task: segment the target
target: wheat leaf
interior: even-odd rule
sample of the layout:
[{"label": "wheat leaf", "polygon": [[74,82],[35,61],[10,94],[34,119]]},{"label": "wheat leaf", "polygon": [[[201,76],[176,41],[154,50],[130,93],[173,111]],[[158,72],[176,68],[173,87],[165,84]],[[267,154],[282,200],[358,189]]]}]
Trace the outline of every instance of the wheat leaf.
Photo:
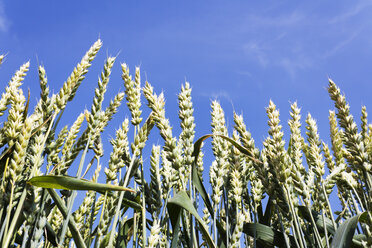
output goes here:
[{"label": "wheat leaf", "polygon": [[[179,225],[180,219],[181,210],[184,209],[194,216],[197,221],[199,222],[200,226],[200,228],[208,244],[208,247],[216,247],[210,235],[209,236],[208,228],[205,224],[201,217],[199,215],[194,207],[192,202],[185,191],[180,191],[172,198],[168,201],[168,205],[167,205],[169,213],[175,213],[171,215],[170,216],[173,228],[174,227]],[[178,230],[173,230],[174,233],[178,233]],[[176,243],[172,241],[172,245],[176,244],[177,245]]]},{"label": "wheat leaf", "polygon": [[46,188],[60,189],[71,190],[91,190],[99,192],[102,191],[124,191],[135,192],[134,190],[120,186],[108,184],[104,184],[92,182],[82,179],[78,179],[73,177],[67,176],[57,176],[47,175],[45,176],[39,176],[31,178],[28,183],[34,186]]},{"label": "wheat leaf", "polygon": [[367,218],[367,212],[362,213],[348,219],[340,225],[336,231],[336,232],[331,244],[331,248],[343,248],[350,247],[353,241],[354,233],[355,235],[355,230],[359,221],[365,221]]}]

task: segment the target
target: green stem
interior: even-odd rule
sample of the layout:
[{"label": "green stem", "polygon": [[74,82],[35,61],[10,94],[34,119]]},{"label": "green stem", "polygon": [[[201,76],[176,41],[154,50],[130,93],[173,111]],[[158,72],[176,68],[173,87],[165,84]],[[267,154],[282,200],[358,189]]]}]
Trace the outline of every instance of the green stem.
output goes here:
[{"label": "green stem", "polygon": [[[60,237],[59,244],[59,246],[62,246],[64,241],[67,230],[68,225],[70,217],[72,213],[72,209],[74,201],[77,195],[77,194],[76,190],[74,190],[71,197],[68,202],[68,210],[66,218],[64,222],[64,223]],[[85,159],[88,149],[90,141],[90,137],[89,135],[88,141],[86,145],[85,149],[82,155],[79,165],[77,173],[77,178],[80,179]]]},{"label": "green stem", "polygon": [[[113,230],[115,230],[118,220],[120,212],[121,206],[123,199],[124,195],[124,191],[123,190],[120,194],[118,202],[115,213],[113,225]],[[131,159],[131,162],[127,171],[126,174],[123,184],[121,186],[127,187],[128,183],[129,185],[130,175],[136,159],[134,155],[133,155]],[[113,231],[112,231],[109,239],[108,246],[109,248],[113,247],[113,241],[115,232]],[[136,154],[136,150],[132,152],[134,153],[132,154]]]},{"label": "green stem", "polygon": [[[27,191],[25,187],[24,189],[21,196],[16,210],[11,223],[8,230],[8,233],[5,239],[3,239],[3,242],[2,247],[8,247],[11,239],[13,235],[9,235],[13,233],[13,232],[23,207],[24,199],[25,201]],[[10,208],[10,205],[9,206]]]},{"label": "green stem", "polygon": [[144,178],[143,165],[141,165],[141,181],[142,185],[141,185],[143,189],[142,198],[142,235],[143,247],[146,247],[146,210],[145,205],[145,185]]},{"label": "green stem", "polygon": [[[337,227],[336,223],[334,219],[333,213],[330,202],[329,201],[328,196],[325,189],[324,183],[322,181],[322,185],[323,193],[325,197],[327,204],[328,207],[330,212],[330,215],[334,229],[335,229],[336,231]],[[325,228],[325,225],[324,226]]]},{"label": "green stem", "polygon": [[297,213],[295,213],[295,211],[293,203],[290,197],[290,194],[288,189],[286,188],[288,187],[284,187],[286,192],[290,208],[290,210],[292,214],[294,220],[293,220],[295,232],[295,234],[297,237],[295,240],[297,244],[297,240],[299,240],[300,243],[298,244],[297,245],[303,248],[305,247],[305,242],[303,239],[302,233],[300,229],[301,228],[299,224],[298,218],[297,217]]},{"label": "green stem", "polygon": [[328,233],[325,221],[325,215],[323,210],[322,213],[323,223],[325,236],[327,248],[330,248],[330,246],[328,238]]},{"label": "green stem", "polygon": [[[13,197],[14,191],[14,181],[12,184],[10,197],[9,202],[8,209],[6,217],[5,225],[5,229],[4,236],[7,238],[12,235],[12,230],[9,235],[8,231],[9,223],[11,214],[12,206]],[[4,245],[4,243],[3,242],[3,247],[8,247]],[[4,241],[7,239],[2,240]]]},{"label": "green stem", "polygon": [[281,215],[277,204],[275,204],[278,217],[279,217],[279,221],[282,229],[282,231],[286,245],[287,248],[290,248],[290,246],[289,242],[288,237],[285,231],[282,219],[282,215]]},{"label": "green stem", "polygon": [[312,214],[312,210],[311,210],[310,206],[307,206],[309,214],[310,214],[311,222],[312,223],[315,234],[315,238],[317,242],[319,247],[323,246],[322,245],[321,238],[318,230],[314,219]]},{"label": "green stem", "polygon": [[[75,222],[71,216],[70,215],[68,225],[75,243],[78,248],[86,248],[86,246],[82,237],[79,231]],[[67,218],[67,215],[68,211],[64,205],[60,197],[54,189],[47,188],[48,192],[53,199],[56,205],[62,214],[64,218]]]}]

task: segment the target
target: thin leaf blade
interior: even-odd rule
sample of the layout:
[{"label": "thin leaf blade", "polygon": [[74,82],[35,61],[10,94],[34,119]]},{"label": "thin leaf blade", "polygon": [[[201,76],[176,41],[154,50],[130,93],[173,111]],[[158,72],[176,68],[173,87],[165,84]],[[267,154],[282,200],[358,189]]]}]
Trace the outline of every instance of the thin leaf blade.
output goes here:
[{"label": "thin leaf blade", "polygon": [[28,184],[39,187],[48,188],[58,189],[71,190],[83,190],[104,191],[124,191],[135,192],[134,190],[120,186],[116,185],[106,184],[97,183],[89,181],[68,176],[60,176],[46,175],[44,176],[39,176],[31,178],[28,182]]},{"label": "thin leaf blade", "polygon": [[[199,223],[201,228],[201,230],[208,244],[208,247],[216,247],[210,235],[209,234],[208,229],[201,217],[199,215],[194,207],[192,202],[185,191],[180,191],[172,198],[168,201],[168,210],[169,208],[173,209],[172,212],[176,212],[180,213],[181,208],[182,208],[192,214]],[[172,225],[176,226],[179,221],[179,213],[172,221]]]},{"label": "thin leaf blade", "polygon": [[331,244],[331,248],[343,248],[350,247],[353,241],[354,233],[355,235],[355,230],[359,221],[364,221],[367,217],[367,212],[362,212],[364,213],[359,214],[348,219],[340,225],[337,229],[334,237]]}]

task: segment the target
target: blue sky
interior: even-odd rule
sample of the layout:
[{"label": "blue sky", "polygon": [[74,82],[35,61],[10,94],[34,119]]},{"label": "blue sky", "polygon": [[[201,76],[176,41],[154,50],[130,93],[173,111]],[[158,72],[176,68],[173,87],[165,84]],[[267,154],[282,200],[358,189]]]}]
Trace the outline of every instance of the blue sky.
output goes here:
[{"label": "blue sky", "polygon": [[[352,112],[359,119],[361,105],[367,105],[367,110],[372,107],[370,97],[372,86],[371,72],[372,58],[372,1],[320,1],[192,1],[0,1],[0,53],[7,53],[6,60],[0,69],[1,84],[3,88],[16,70],[25,61],[31,60],[31,68],[23,86],[31,90],[31,103],[36,103],[39,92],[36,68],[39,62],[45,66],[52,91],[57,92],[90,45],[100,37],[104,45],[93,64],[74,101],[74,106],[68,107],[67,124],[71,122],[85,107],[89,108],[104,60],[109,55],[118,55],[106,99],[112,98],[119,90],[124,90],[119,63],[126,62],[134,72],[134,66],[140,66],[143,80],[147,78],[157,92],[164,91],[167,100],[166,111],[174,127],[175,135],[179,134],[177,114],[177,94],[186,79],[193,88],[197,137],[210,132],[210,101],[218,98],[224,108],[231,133],[233,122],[233,109],[244,115],[247,126],[260,146],[267,134],[267,121],[265,109],[271,98],[281,111],[281,119],[286,131],[286,141],[289,135],[286,123],[289,117],[290,103],[297,100],[302,109],[303,121],[309,111],[318,120],[320,137],[327,140],[328,132],[328,110],[333,108],[333,104],[329,98],[326,89],[329,76],[339,85],[350,103]],[[124,104],[109,129],[118,128],[122,118],[130,115]]]}]

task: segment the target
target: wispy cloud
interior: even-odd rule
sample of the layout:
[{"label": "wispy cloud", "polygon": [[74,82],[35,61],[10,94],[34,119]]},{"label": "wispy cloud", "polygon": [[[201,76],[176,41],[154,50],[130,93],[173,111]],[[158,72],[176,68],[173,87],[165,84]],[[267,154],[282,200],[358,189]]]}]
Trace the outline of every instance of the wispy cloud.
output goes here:
[{"label": "wispy cloud", "polygon": [[272,16],[266,16],[262,14],[260,15],[250,15],[247,19],[252,23],[254,23],[256,28],[260,28],[264,27],[268,28],[279,27],[283,28],[284,27],[289,27],[301,25],[301,24],[305,19],[306,21],[305,15],[299,11],[296,10],[286,15]]},{"label": "wispy cloud", "polygon": [[[368,22],[372,7],[372,0],[360,1],[356,4],[349,4],[343,8],[337,10],[333,17],[329,17],[326,12],[315,12],[308,8],[304,8],[308,5],[299,6],[294,10],[285,11],[278,15],[276,13],[281,11],[273,11],[266,13],[254,13],[247,18],[245,25],[251,28],[246,31],[248,39],[241,43],[241,48],[244,55],[252,61],[264,69],[270,70],[274,67],[281,68],[293,79],[302,71],[314,67],[319,66],[330,58],[338,54],[343,54],[345,50],[351,48],[356,41],[365,41],[370,39],[365,31],[371,30],[372,26]],[[319,7],[313,7],[314,10]]]},{"label": "wispy cloud", "polygon": [[256,41],[250,41],[243,45],[243,50],[246,54],[255,58],[261,66],[265,67],[269,64],[269,60],[267,56],[267,50],[263,45]]},{"label": "wispy cloud", "polygon": [[246,55],[252,59],[257,61],[260,66],[264,68],[269,67],[279,67],[286,71],[289,76],[294,79],[296,75],[298,70],[300,70],[311,67],[315,56],[309,53],[301,46],[297,45],[289,46],[285,46],[284,47],[282,43],[278,44],[276,42],[285,37],[285,35],[281,35],[272,40],[267,40],[264,42],[250,41],[243,45],[243,50]]},{"label": "wispy cloud", "polygon": [[313,59],[309,57],[304,53],[300,53],[293,57],[292,58],[286,57],[279,60],[278,60],[276,64],[284,69],[290,76],[293,80],[295,78],[298,70],[305,69],[311,67],[313,63]]},{"label": "wispy cloud", "polygon": [[358,36],[361,31],[361,29],[359,29],[357,30],[350,34],[351,35],[347,37],[343,40],[342,40],[331,48],[330,50],[326,51],[322,57],[324,59],[326,59],[336,54],[340,51],[350,43]]},{"label": "wispy cloud", "polygon": [[368,7],[372,6],[372,1],[368,0],[364,1],[361,1],[353,7],[348,9],[343,13],[342,13],[331,19],[329,21],[330,24],[333,24],[341,22],[358,15],[363,11],[367,9]]},{"label": "wispy cloud", "polygon": [[310,17],[304,12],[298,9],[279,15],[266,15],[262,12],[260,15],[254,14],[248,17],[249,25],[255,30],[251,30],[250,34],[254,34],[255,38],[251,38],[242,45],[242,50],[247,57],[257,62],[262,68],[275,67],[280,67],[293,79],[296,75],[298,70],[310,67],[313,63],[312,55],[309,51],[307,43],[302,42],[303,37],[298,37],[298,33],[301,33],[301,29],[308,21]]},{"label": "wispy cloud", "polygon": [[2,1],[0,1],[0,31],[2,32],[6,32],[8,29],[8,21],[6,17],[5,12],[4,5]]},{"label": "wispy cloud", "polygon": [[227,101],[232,102],[232,98],[228,91],[222,90],[220,90],[222,91],[214,92],[210,92],[200,93],[200,96],[205,97],[207,97],[213,100],[217,100],[224,99],[229,100]]}]

